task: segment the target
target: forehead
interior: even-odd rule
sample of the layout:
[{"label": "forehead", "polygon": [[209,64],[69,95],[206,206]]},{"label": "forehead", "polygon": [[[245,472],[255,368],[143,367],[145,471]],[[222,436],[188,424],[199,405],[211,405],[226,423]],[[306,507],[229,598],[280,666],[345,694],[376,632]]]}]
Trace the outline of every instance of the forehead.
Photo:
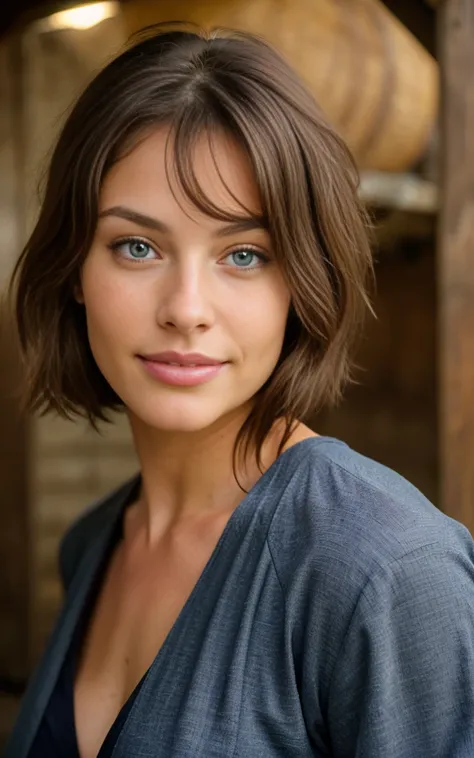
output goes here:
[{"label": "forehead", "polygon": [[[142,138],[121,158],[111,168],[103,183],[100,200],[100,210],[113,205],[129,203],[135,207],[138,203],[145,206],[164,204],[167,209],[175,204],[192,211],[192,201],[185,195],[178,178],[178,168],[186,170],[188,164],[185,159],[181,167],[176,165],[173,137],[165,127],[152,131]],[[241,145],[229,135],[222,131],[211,134],[201,134],[193,145],[191,153],[184,158],[190,158],[190,163],[200,189],[211,203],[222,210],[242,214],[242,207],[256,214],[261,213],[261,202],[250,159]]]}]

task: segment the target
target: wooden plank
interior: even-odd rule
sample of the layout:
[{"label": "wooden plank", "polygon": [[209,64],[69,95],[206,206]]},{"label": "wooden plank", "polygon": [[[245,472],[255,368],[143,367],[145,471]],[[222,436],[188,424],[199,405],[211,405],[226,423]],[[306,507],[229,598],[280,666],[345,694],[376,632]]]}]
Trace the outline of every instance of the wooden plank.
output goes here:
[{"label": "wooden plank", "polygon": [[0,374],[0,414],[1,422],[0,445],[0,477],[2,492],[2,527],[0,531],[0,678],[14,686],[22,682],[29,673],[30,566],[31,548],[29,528],[27,480],[27,426],[24,418],[19,415],[17,404],[11,400],[12,391],[18,381],[18,368],[15,364],[16,352],[15,345],[0,338],[0,359],[2,367]]},{"label": "wooden plank", "polygon": [[414,213],[435,214],[438,210],[439,196],[437,184],[412,173],[396,173],[377,171],[361,171],[360,195],[364,202],[374,208],[386,208],[400,210]]},{"label": "wooden plank", "polygon": [[439,9],[439,53],[442,73],[441,173],[442,204],[439,229],[438,269],[439,339],[439,422],[441,504],[446,513],[462,522],[474,533],[474,0],[444,0]]},{"label": "wooden plank", "polygon": [[[0,471],[2,516],[0,535],[0,676],[2,688],[18,688],[29,673],[30,583],[31,556],[30,519],[28,508],[28,422],[20,413],[15,396],[19,376],[18,351],[9,320],[2,308],[0,337]],[[2,44],[0,55],[0,75],[3,95],[1,121],[3,138],[0,153],[1,166],[0,179],[1,183],[0,200],[8,209],[10,225],[6,230],[3,225],[0,229],[2,269],[9,270],[17,253],[18,231],[22,214],[22,188],[20,179],[22,168],[23,153],[21,119],[21,46],[18,38],[13,36]]]}]

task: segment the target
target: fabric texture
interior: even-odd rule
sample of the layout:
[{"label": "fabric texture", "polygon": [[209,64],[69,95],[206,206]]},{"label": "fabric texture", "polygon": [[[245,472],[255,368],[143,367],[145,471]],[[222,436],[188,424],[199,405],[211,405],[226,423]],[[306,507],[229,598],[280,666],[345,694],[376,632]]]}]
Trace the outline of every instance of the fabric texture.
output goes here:
[{"label": "fabric texture", "polygon": [[[286,451],[261,478],[235,510],[190,597],[146,675],[116,741],[113,758],[448,758],[474,757],[474,543],[467,529],[435,508],[414,487],[392,471],[360,455],[341,442],[323,437],[305,440]],[[25,758],[38,730],[92,582],[100,573],[101,562],[138,477],[93,507],[70,529],[61,546],[61,570],[67,588],[66,601],[47,650],[33,678],[6,753],[6,758]]]}]

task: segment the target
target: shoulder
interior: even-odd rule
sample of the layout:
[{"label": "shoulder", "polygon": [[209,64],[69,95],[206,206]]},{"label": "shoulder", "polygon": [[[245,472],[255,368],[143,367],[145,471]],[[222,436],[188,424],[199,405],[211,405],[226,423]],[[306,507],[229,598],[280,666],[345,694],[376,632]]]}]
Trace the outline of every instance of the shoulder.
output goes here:
[{"label": "shoulder", "polygon": [[137,477],[133,477],[89,506],[81,515],[72,522],[62,538],[59,547],[59,571],[63,585],[67,589],[73,578],[84,554],[94,538],[113,521],[117,514],[117,510],[124,504],[133,491],[137,483]]},{"label": "shoulder", "polygon": [[[455,672],[467,649],[472,650],[472,632],[474,621],[474,541],[466,528],[440,511],[405,479],[389,469],[355,452],[341,442],[322,438],[304,444],[293,467],[287,463],[278,504],[266,539],[280,587],[297,660],[305,673],[302,684],[309,715],[316,713],[321,704],[337,703],[336,712],[344,711],[343,696],[353,700],[345,702],[348,714],[352,713],[366,685],[361,680],[364,671],[376,669],[381,682],[387,671],[395,671],[397,662],[406,661],[406,687],[410,690],[414,667],[424,660],[422,653],[440,642],[438,664],[447,650],[453,664],[449,673],[445,664],[445,683]],[[431,673],[420,667],[420,679],[434,681]],[[384,750],[373,750],[370,755],[385,755]],[[381,690],[378,678],[371,692]],[[356,744],[357,736],[352,735],[347,744]],[[310,683],[319,682],[317,693]]]},{"label": "shoulder", "polygon": [[434,549],[473,556],[473,541],[466,527],[441,513],[418,489],[392,470],[356,452],[338,440],[323,437],[301,443],[305,447],[303,456],[300,452],[296,466],[289,471],[285,483],[285,495],[276,511],[267,537],[277,572],[283,584],[298,572],[311,566],[312,578],[330,574],[334,582],[343,581],[345,586],[352,583],[355,594],[376,574],[413,552]]}]

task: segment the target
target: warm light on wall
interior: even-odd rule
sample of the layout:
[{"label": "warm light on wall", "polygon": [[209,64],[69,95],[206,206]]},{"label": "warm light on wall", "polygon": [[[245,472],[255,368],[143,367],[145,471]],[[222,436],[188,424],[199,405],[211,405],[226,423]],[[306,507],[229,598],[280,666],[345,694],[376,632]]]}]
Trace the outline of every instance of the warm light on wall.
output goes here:
[{"label": "warm light on wall", "polygon": [[117,14],[118,2],[99,2],[75,7],[54,14],[43,20],[49,30],[73,29],[83,30],[90,28]]}]

